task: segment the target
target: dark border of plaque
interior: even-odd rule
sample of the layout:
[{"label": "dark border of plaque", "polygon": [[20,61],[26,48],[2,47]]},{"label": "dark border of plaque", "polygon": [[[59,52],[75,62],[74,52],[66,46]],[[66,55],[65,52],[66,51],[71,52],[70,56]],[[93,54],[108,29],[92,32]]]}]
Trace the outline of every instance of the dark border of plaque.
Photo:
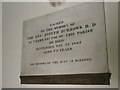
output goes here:
[{"label": "dark border of plaque", "polygon": [[20,76],[21,80],[21,84],[71,84],[86,85],[110,85],[110,81],[111,73],[97,73],[93,74],[93,73],[91,74],[76,74],[60,75],[49,75],[33,76]]}]

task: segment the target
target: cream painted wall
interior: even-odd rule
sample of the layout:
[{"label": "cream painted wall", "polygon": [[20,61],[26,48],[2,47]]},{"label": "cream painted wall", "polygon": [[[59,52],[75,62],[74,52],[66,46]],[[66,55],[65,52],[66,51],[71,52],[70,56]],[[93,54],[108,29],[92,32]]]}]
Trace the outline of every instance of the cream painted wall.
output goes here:
[{"label": "cream painted wall", "polygon": [[60,7],[54,8],[49,5],[49,3],[41,3],[43,2],[35,3],[20,3],[4,2],[3,5],[3,13],[2,11],[3,19],[3,29],[2,33],[3,37],[2,41],[3,49],[3,64],[2,62],[3,68],[2,74],[3,76],[3,80],[2,82],[3,86],[1,87],[6,88],[35,88],[54,87],[62,87],[66,88],[70,87],[77,88],[101,88],[105,87],[112,88],[118,87],[117,83],[118,81],[117,63],[118,57],[118,24],[117,22],[118,18],[117,3],[105,3],[106,16],[107,22],[107,30],[108,48],[110,70],[112,73],[111,85],[105,85],[107,86],[99,85],[76,85],[21,85],[19,75],[20,77],[21,59],[21,54],[22,36],[22,23],[24,20],[31,19],[31,18],[47,14],[48,13],[54,12],[62,9],[70,7],[75,5],[82,4],[82,3],[75,2],[77,3],[66,3]]},{"label": "cream painted wall", "polygon": [[2,87],[2,4],[0,0],[0,90]]}]

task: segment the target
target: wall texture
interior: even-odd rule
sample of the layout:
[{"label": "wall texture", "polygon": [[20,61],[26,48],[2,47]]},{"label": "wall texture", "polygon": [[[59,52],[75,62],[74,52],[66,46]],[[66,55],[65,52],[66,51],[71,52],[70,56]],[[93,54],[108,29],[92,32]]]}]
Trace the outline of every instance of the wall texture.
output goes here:
[{"label": "wall texture", "polygon": [[1,72],[0,77],[0,88],[2,88],[2,4],[0,0],[0,43],[1,41],[0,46],[0,74]]}]

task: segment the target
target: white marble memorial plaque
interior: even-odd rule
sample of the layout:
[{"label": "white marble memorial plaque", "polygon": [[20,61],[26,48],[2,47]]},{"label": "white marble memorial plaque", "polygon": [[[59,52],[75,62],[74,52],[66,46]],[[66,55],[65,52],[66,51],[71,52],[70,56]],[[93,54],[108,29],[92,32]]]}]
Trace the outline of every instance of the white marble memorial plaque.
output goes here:
[{"label": "white marble memorial plaque", "polygon": [[103,73],[108,72],[107,52],[106,37],[105,21],[104,10],[104,4],[102,3],[85,3],[80,5],[79,5],[59,11],[42,16],[32,19],[24,21],[23,26],[23,33],[22,60],[22,69],[21,74],[22,76],[39,75],[49,75],[68,74],[99,73]]}]

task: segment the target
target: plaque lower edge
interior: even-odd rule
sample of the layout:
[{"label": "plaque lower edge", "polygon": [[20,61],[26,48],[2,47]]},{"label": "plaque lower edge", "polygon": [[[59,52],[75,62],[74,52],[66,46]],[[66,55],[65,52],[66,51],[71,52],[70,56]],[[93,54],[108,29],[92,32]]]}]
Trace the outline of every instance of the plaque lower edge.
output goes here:
[{"label": "plaque lower edge", "polygon": [[21,82],[21,84],[71,84],[86,85],[110,85],[110,83],[111,73],[92,73],[90,74],[77,74],[61,75],[50,75],[34,76],[20,76]]}]

